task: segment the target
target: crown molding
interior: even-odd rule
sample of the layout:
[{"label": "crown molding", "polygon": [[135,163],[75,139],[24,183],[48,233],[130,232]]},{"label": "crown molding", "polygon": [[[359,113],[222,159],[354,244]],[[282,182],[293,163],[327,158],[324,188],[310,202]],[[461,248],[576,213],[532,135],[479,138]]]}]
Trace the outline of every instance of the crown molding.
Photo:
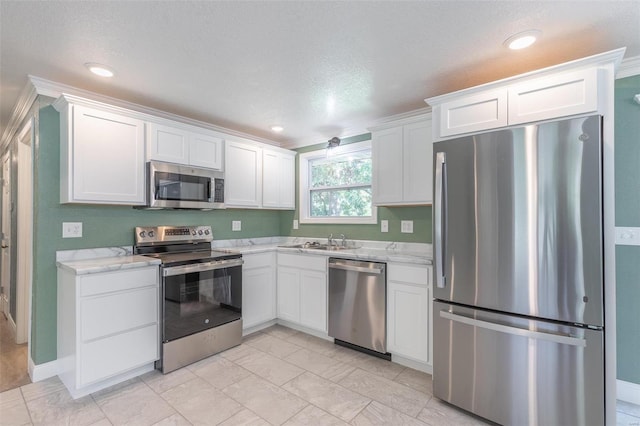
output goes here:
[{"label": "crown molding", "polygon": [[[64,84],[29,75],[27,84],[20,96],[10,122],[17,121],[16,128],[23,119],[38,95],[46,96],[57,99],[63,95],[69,95],[78,98],[83,98],[96,105],[101,104],[107,105],[116,110],[126,110],[155,118],[167,119],[188,125],[203,128],[249,141],[259,142],[277,147],[282,146],[279,142],[205,122],[174,114],[126,101],[88,91]],[[16,129],[7,136],[7,130],[2,139],[4,147],[5,138],[10,139]],[[16,114],[20,105],[29,105],[24,112],[20,108],[20,114]]]},{"label": "crown molding", "polygon": [[627,58],[623,60],[616,74],[616,79],[623,78],[640,74],[640,56],[633,57]]},{"label": "crown molding", "polygon": [[5,151],[10,143],[15,134],[19,131],[19,128],[31,109],[38,95],[36,88],[28,82],[23,88],[19,96],[7,126],[2,134],[0,141],[0,153]]}]

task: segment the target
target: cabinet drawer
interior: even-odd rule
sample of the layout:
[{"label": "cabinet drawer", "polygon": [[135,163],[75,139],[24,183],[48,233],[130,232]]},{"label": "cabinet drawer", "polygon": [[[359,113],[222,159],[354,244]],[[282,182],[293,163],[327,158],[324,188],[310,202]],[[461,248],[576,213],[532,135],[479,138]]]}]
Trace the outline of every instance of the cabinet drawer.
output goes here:
[{"label": "cabinet drawer", "polygon": [[275,253],[271,252],[267,253],[261,253],[255,254],[243,255],[244,264],[243,265],[243,269],[249,269],[263,267],[270,267],[275,266]]},{"label": "cabinet drawer", "polygon": [[136,328],[158,322],[158,288],[155,286],[102,296],[81,299],[80,305],[81,331],[81,340],[86,341]]},{"label": "cabinet drawer", "polygon": [[278,265],[294,267],[298,269],[308,269],[326,272],[327,268],[327,257],[320,255],[297,255],[282,253],[278,253]]},{"label": "cabinet drawer", "polygon": [[158,324],[153,325],[80,345],[78,387],[118,374],[154,361],[158,359],[159,345]]},{"label": "cabinet drawer", "polygon": [[431,281],[431,268],[427,266],[412,266],[390,263],[388,264],[387,277],[388,281],[392,281],[408,283],[424,286],[428,286]]},{"label": "cabinet drawer", "polygon": [[80,296],[88,296],[131,289],[158,284],[158,267],[152,267],[122,271],[118,271],[101,274],[92,274],[81,277]]}]

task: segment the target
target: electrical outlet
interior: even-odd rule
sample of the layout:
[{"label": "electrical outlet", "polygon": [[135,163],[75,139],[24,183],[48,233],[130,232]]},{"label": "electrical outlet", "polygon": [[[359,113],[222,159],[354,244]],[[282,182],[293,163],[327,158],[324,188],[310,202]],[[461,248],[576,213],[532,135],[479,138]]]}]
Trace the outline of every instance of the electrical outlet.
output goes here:
[{"label": "electrical outlet", "polygon": [[78,238],[82,237],[82,222],[63,222],[62,227],[62,238]]},{"label": "electrical outlet", "polygon": [[293,222],[293,229],[295,230],[299,229],[299,221],[294,219]]},{"label": "electrical outlet", "polygon": [[402,221],[401,222],[401,232],[404,233],[413,233],[413,221],[411,220],[404,220]]},{"label": "electrical outlet", "polygon": [[386,233],[384,232],[389,232],[388,221],[389,220],[381,220],[381,232]]},{"label": "electrical outlet", "polygon": [[241,221],[232,221],[232,231],[241,231]]},{"label": "electrical outlet", "polygon": [[616,227],[615,240],[615,245],[640,245],[640,228],[636,227]]}]

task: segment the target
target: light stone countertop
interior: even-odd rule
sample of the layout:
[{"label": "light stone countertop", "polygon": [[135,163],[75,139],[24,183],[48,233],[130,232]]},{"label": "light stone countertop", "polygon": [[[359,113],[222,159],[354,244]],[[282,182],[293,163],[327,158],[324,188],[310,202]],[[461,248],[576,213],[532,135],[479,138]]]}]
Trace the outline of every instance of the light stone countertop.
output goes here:
[{"label": "light stone countertop", "polygon": [[212,245],[214,249],[231,252],[238,252],[242,254],[254,254],[272,251],[287,253],[301,253],[362,260],[385,262],[412,263],[413,264],[432,265],[432,244],[383,242],[377,241],[357,241],[349,240],[349,244],[354,244],[358,248],[338,250],[324,250],[308,248],[293,248],[284,246],[302,244],[308,241],[317,241],[326,244],[326,239],[295,237],[268,237],[262,238],[214,241]]},{"label": "light stone countertop", "polygon": [[57,267],[71,271],[77,275],[81,275],[107,272],[159,265],[161,260],[139,255],[125,255],[123,256],[117,256],[78,260],[62,261],[57,262]]}]

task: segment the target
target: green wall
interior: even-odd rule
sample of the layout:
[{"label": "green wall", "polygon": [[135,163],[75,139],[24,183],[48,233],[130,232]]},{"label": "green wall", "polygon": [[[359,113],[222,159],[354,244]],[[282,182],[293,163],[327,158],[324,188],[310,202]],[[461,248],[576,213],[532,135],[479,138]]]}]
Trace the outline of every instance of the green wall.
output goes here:
[{"label": "green wall", "polygon": [[[335,236],[343,234],[349,239],[426,243],[430,243],[432,239],[431,206],[383,207],[378,207],[377,224],[360,224],[356,225],[342,224],[299,224],[299,230],[293,230],[293,219],[299,219],[299,183],[296,177],[296,210],[282,212],[280,227],[281,233],[286,236],[326,238],[331,234]],[[341,140],[341,146],[371,139],[371,135],[368,133]],[[400,220],[413,220],[414,233],[400,233]],[[297,149],[298,154],[326,148],[326,144],[318,144]],[[380,220],[389,220],[389,232],[385,233],[380,232]],[[296,176],[298,176],[299,156],[296,160]]]},{"label": "green wall", "polygon": [[[640,227],[640,105],[633,102],[633,97],[640,92],[640,74],[632,77],[617,80],[615,86],[615,151],[616,227]],[[640,384],[640,311],[638,307],[640,302],[640,246],[621,246],[616,246],[617,352],[617,378],[625,381]]]},{"label": "green wall", "polygon": [[[34,196],[34,251],[32,339],[32,358],[37,365],[56,359],[56,290],[57,286],[55,258],[55,251],[61,250],[113,246],[134,245],[133,227],[143,225],[212,225],[215,239],[224,239],[275,236],[280,235],[280,211],[260,210],[237,210],[233,209],[209,211],[155,210],[139,210],[123,206],[59,205],[59,168],[60,162],[59,145],[59,114],[53,107],[47,106],[39,111],[39,140],[36,144],[35,157]],[[61,239],[62,225],[64,221],[83,222],[83,238]],[[231,231],[231,220],[242,220],[242,232]]]}]

